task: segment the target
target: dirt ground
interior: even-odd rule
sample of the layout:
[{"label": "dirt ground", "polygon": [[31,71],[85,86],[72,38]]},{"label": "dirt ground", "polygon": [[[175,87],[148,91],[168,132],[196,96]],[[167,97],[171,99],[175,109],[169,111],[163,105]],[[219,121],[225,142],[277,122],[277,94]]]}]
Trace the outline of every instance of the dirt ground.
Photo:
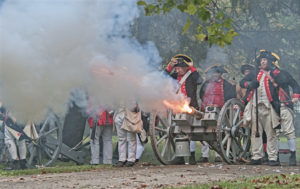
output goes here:
[{"label": "dirt ground", "polygon": [[277,167],[271,167],[266,165],[260,166],[231,165],[206,163],[208,164],[188,165],[174,165],[170,166],[156,165],[157,166],[140,164],[130,168],[117,168],[85,172],[66,173],[56,174],[47,174],[26,176],[10,177],[0,177],[0,188],[49,188],[119,188],[160,188],[170,186],[182,186],[190,184],[203,183],[212,183],[216,181],[232,180],[237,178],[263,175],[268,174],[300,174],[300,166],[292,167],[285,166]]}]

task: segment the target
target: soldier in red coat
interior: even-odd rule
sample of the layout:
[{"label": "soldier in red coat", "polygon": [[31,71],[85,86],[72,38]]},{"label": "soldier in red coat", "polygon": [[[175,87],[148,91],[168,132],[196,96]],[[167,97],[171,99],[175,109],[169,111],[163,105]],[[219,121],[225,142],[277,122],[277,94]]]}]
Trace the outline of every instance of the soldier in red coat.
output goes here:
[{"label": "soldier in red coat", "polygon": [[113,115],[109,114],[107,110],[104,110],[100,111],[95,112],[97,113],[92,113],[88,119],[88,123],[91,129],[90,136],[91,159],[90,165],[91,164],[99,164],[99,139],[101,135],[103,142],[103,164],[112,164],[112,155],[113,149],[112,142],[113,126],[112,128],[113,122]]},{"label": "soldier in red coat", "polygon": [[259,68],[258,72],[253,72],[249,74],[241,81],[240,85],[244,86],[248,89],[246,95],[242,100],[246,105],[244,115],[245,122],[251,123],[252,129],[251,139],[252,147],[252,151],[253,155],[251,160],[250,165],[258,165],[262,164],[262,159],[264,156],[262,139],[263,131],[265,131],[267,138],[267,150],[269,162],[269,166],[276,166],[281,165],[277,159],[278,155],[278,150],[276,136],[276,129],[280,129],[280,104],[279,99],[278,88],[283,85],[277,81],[281,80],[282,75],[279,70],[273,69],[272,62],[274,58],[270,52],[262,50],[256,62],[258,68]]},{"label": "soldier in red coat", "polygon": [[[205,111],[205,107],[210,106],[215,106],[221,109],[226,101],[232,98],[236,98],[236,88],[235,83],[231,83],[225,80],[222,76],[222,74],[227,73],[227,72],[224,66],[219,65],[215,65],[210,67],[206,70],[206,74],[208,79],[206,80],[201,88],[200,93],[200,97],[202,101],[201,110],[201,111]],[[203,142],[202,147],[202,156],[199,161],[199,162],[203,163],[204,162],[208,162],[209,152],[210,154],[209,146],[207,142]],[[215,154],[215,162],[220,162],[221,160],[220,156],[216,153]]]},{"label": "soldier in red coat", "polygon": [[[169,74],[170,74],[172,78],[176,79],[178,82],[178,88],[177,93],[181,93],[185,96],[189,98],[190,98],[190,106],[194,107],[195,109],[199,109],[199,106],[197,100],[197,87],[199,84],[200,86],[203,81],[202,77],[200,76],[195,67],[193,67],[193,60],[189,57],[187,55],[179,54],[172,58],[165,71]],[[189,164],[196,164],[195,157],[195,150],[194,146],[196,145],[196,141],[191,141],[190,145],[191,155],[190,159],[189,160]],[[184,159],[182,158],[180,163],[184,163]],[[176,70],[172,73],[173,69]]]}]

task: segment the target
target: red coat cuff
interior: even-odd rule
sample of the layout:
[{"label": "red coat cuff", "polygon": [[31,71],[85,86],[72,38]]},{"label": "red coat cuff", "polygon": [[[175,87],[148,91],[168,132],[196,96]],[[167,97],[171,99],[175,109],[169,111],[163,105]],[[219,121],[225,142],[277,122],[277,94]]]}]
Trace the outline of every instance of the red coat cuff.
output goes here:
[{"label": "red coat cuff", "polygon": [[93,122],[95,120],[91,117],[89,118],[88,119],[88,124],[91,129],[93,126]]},{"label": "red coat cuff", "polygon": [[273,71],[274,76],[277,76],[280,72],[280,70],[276,69]]},{"label": "red coat cuff", "polygon": [[298,98],[299,99],[300,98],[300,94],[293,94],[293,97],[291,98]]},{"label": "red coat cuff", "polygon": [[171,65],[168,65],[166,69],[168,72],[171,72],[173,68]]}]

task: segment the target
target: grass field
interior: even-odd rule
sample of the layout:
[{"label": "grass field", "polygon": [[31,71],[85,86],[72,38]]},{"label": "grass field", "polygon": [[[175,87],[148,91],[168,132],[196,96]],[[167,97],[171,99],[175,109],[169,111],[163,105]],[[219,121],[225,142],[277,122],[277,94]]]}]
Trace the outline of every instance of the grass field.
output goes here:
[{"label": "grass field", "polygon": [[190,186],[180,187],[180,189],[223,189],[227,188],[234,189],[251,189],[249,188],[262,189],[267,188],[267,189],[288,188],[300,188],[300,174],[289,175],[287,174],[282,174],[278,175],[272,175],[256,177],[248,178],[242,178],[237,180],[221,182],[217,182],[210,184],[192,185]]}]

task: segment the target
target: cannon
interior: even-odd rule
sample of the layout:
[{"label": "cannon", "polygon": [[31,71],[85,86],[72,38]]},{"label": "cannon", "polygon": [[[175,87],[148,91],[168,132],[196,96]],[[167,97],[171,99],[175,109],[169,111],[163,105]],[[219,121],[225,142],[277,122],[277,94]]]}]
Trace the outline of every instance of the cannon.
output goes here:
[{"label": "cannon", "polygon": [[166,112],[152,112],[150,118],[150,134],[151,144],[155,155],[162,164],[176,164],[180,157],[190,156],[189,143],[191,140],[196,141],[206,141],[210,146],[214,150],[218,153],[226,163],[231,164],[242,162],[246,162],[249,158],[250,138],[250,126],[243,124],[243,117],[244,105],[239,99],[232,99],[227,101],[221,109],[214,106],[207,106],[204,113],[193,109],[188,113],[172,113],[171,109]]},{"label": "cannon", "polygon": [[[51,166],[58,158],[64,161],[72,160],[77,164],[83,164],[85,161],[89,153],[85,148],[90,143],[85,141],[86,137],[84,135],[86,119],[85,108],[77,105],[76,101],[82,102],[86,100],[87,96],[77,91],[73,91],[70,96],[69,107],[63,119],[58,116],[53,112],[49,111],[44,122],[40,124],[33,124],[28,128],[26,133],[30,139],[27,142],[27,147],[29,152],[27,161],[28,167],[41,166]],[[79,95],[82,99],[78,99]]]}]

